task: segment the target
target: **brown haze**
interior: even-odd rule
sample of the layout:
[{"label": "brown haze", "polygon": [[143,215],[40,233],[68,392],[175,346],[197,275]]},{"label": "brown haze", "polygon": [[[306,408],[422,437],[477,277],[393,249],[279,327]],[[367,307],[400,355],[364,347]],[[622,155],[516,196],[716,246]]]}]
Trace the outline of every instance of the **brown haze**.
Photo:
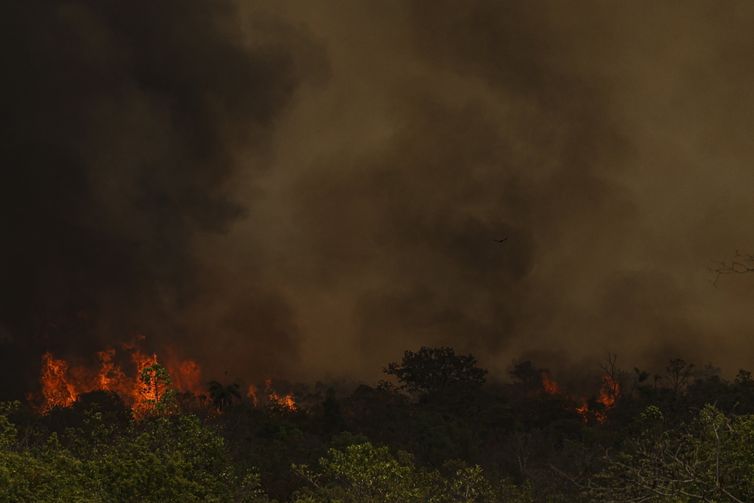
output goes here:
[{"label": "brown haze", "polygon": [[6,113],[3,151],[0,349],[3,382],[32,380],[42,351],[75,356],[143,333],[152,344],[176,346],[213,373],[252,378],[270,374],[299,379],[326,376],[372,377],[405,349],[440,344],[475,353],[488,368],[503,368],[523,354],[551,366],[587,365],[612,350],[624,364],[653,365],[675,355],[734,368],[751,365],[754,354],[754,275],[727,276],[712,285],[711,263],[754,248],[754,64],[753,4],[749,2],[311,2],[307,1],[127,3],[119,7],[80,0],[7,7],[12,28],[2,50],[10,77],[2,85]]}]

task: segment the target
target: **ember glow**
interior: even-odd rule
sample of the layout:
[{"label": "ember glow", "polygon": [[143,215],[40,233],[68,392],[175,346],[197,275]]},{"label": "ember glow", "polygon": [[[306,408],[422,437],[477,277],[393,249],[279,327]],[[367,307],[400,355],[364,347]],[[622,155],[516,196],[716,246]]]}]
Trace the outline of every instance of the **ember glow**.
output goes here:
[{"label": "ember glow", "polygon": [[[96,391],[109,391],[117,393],[131,408],[135,417],[142,417],[153,409],[166,390],[166,384],[158,378],[155,366],[160,363],[156,354],[145,353],[133,344],[124,345],[126,352],[130,353],[124,362],[133,373],[129,375],[119,364],[117,351],[112,347],[97,353],[98,365],[95,369],[84,366],[71,366],[67,360],[56,358],[48,352],[43,355],[40,377],[41,391],[41,405],[37,408],[45,414],[55,407],[71,407],[81,394]],[[181,392],[190,392],[197,395],[204,391],[201,386],[201,371],[199,366],[194,360],[183,360],[172,357],[166,361],[165,367],[169,375],[173,388]]]},{"label": "ember glow", "polygon": [[570,399],[579,404],[574,410],[587,422],[592,418],[599,423],[604,423],[607,419],[607,412],[615,406],[620,396],[621,390],[620,384],[611,376],[607,374],[602,376],[602,383],[597,398],[592,402],[601,406],[595,410],[591,410],[587,399],[583,398],[577,398],[563,393],[559,384],[555,381],[547,369],[540,372],[542,388],[547,395],[561,395]]},{"label": "ember glow", "polygon": [[[292,412],[296,412],[299,408],[292,393],[282,394],[277,392],[273,389],[272,380],[267,378],[264,385],[264,396],[266,403],[286,410]],[[253,384],[249,384],[247,391],[247,397],[255,407],[260,405],[260,400],[258,388]]]},{"label": "ember glow", "polygon": [[550,395],[555,395],[560,394],[560,388],[557,382],[553,380],[549,372],[544,369],[541,373],[541,380],[543,388],[546,393]]}]

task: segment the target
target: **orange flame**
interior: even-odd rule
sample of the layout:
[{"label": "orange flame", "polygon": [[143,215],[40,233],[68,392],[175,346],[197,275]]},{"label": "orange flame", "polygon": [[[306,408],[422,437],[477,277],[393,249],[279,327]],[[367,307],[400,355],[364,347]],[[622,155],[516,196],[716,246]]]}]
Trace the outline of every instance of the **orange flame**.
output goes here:
[{"label": "orange flame", "polygon": [[586,400],[583,400],[580,406],[575,409],[577,413],[581,416],[583,421],[586,422],[588,421],[589,406]]},{"label": "orange flame", "polygon": [[[42,405],[38,408],[43,414],[55,407],[68,407],[74,404],[80,394],[100,390],[118,393],[131,407],[135,417],[142,417],[152,409],[166,391],[165,384],[156,379],[156,372],[148,369],[159,362],[156,354],[145,354],[133,345],[123,345],[130,353],[135,372],[134,377],[128,377],[116,361],[116,349],[109,348],[97,353],[99,366],[96,370],[83,367],[70,367],[66,360],[54,358],[49,352],[42,355],[42,366],[40,380],[42,391]],[[202,392],[200,366],[192,360],[182,360],[171,356],[166,367],[175,389],[197,395]]]},{"label": "orange flame", "polygon": [[279,406],[292,412],[296,411],[298,407],[292,394],[289,393],[284,395],[281,395],[273,391],[268,396],[269,400],[275,404]]},{"label": "orange flame", "polygon": [[133,402],[132,409],[136,417],[142,417],[153,409],[161,395],[158,382],[156,378],[156,371],[150,368],[158,363],[156,354],[147,355],[137,350],[132,353],[132,359],[136,367],[135,384],[133,388],[132,396]]},{"label": "orange flame", "polygon": [[52,354],[48,352],[42,355],[42,368],[41,373],[42,393],[44,400],[42,411],[47,412],[55,407],[70,407],[76,400],[78,393],[75,387],[68,379],[68,364],[65,360],[53,358]]},{"label": "orange flame", "polygon": [[252,403],[254,407],[257,407],[259,403],[258,398],[257,389],[255,385],[251,383],[248,387],[247,392],[247,396]]},{"label": "orange flame", "polygon": [[551,395],[555,395],[560,394],[561,390],[557,382],[553,380],[550,374],[547,370],[541,370],[541,380],[542,386],[546,394]]},{"label": "orange flame", "polygon": [[595,411],[595,418],[600,423],[604,423],[607,418],[607,412],[614,407],[620,395],[620,384],[612,378],[612,375],[604,374],[602,381],[599,397],[595,400],[605,408],[601,411]]},{"label": "orange flame", "polygon": [[[599,423],[604,423],[607,419],[607,412],[614,407],[620,397],[621,389],[620,385],[612,376],[605,374],[602,378],[602,383],[598,397],[595,399],[595,403],[602,405],[601,410],[592,410],[594,419]],[[583,400],[581,405],[576,408],[576,412],[581,416],[584,422],[588,422],[590,410],[587,401]]]},{"label": "orange flame", "polygon": [[[264,381],[264,395],[266,398],[266,403],[295,413],[299,408],[292,393],[280,394],[273,389],[271,378]],[[247,396],[253,405],[255,407],[259,406],[260,402],[258,389],[254,384],[250,384],[247,389]]]},{"label": "orange flame", "polygon": [[606,410],[610,409],[615,406],[621,391],[620,384],[612,378],[612,376],[605,374],[603,377],[601,389],[597,402],[603,405]]}]

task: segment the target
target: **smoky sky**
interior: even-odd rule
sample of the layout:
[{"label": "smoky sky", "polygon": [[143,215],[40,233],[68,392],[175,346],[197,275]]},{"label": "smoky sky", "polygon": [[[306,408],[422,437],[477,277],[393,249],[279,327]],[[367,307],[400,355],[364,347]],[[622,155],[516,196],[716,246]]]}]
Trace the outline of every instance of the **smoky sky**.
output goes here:
[{"label": "smoky sky", "polygon": [[740,250],[753,250],[754,115],[751,19],[754,9],[748,2],[663,4],[648,2],[425,2],[186,1],[110,3],[79,1],[6,5],[2,93],[4,103],[0,325],[3,383],[31,382],[42,350],[73,358],[142,334],[154,349],[168,345],[201,362],[208,374],[250,379],[268,375],[297,379],[332,376],[372,377],[405,349],[440,344],[475,353],[488,368],[504,369],[513,358],[529,355],[551,366],[589,365],[611,350],[627,365],[651,365],[675,355],[731,367],[750,366],[754,276],[725,277],[714,286],[707,266]]}]

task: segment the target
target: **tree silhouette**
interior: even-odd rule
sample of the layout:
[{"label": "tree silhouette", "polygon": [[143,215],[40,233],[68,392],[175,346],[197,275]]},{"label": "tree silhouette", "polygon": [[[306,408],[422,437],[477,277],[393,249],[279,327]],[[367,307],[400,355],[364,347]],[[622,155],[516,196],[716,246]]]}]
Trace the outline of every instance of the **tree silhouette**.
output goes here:
[{"label": "tree silhouette", "polygon": [[237,383],[233,383],[226,385],[214,380],[208,383],[208,389],[211,401],[217,410],[220,411],[233,404],[234,399],[241,400],[241,396],[239,386]]},{"label": "tree silhouette", "polygon": [[406,351],[400,363],[391,363],[383,370],[386,374],[395,376],[401,384],[401,388],[414,393],[425,394],[430,394],[453,387],[466,387],[477,388],[484,383],[487,371],[477,366],[476,359],[471,355],[456,355],[454,350],[449,347],[442,347],[436,348],[422,347],[418,352]]}]

